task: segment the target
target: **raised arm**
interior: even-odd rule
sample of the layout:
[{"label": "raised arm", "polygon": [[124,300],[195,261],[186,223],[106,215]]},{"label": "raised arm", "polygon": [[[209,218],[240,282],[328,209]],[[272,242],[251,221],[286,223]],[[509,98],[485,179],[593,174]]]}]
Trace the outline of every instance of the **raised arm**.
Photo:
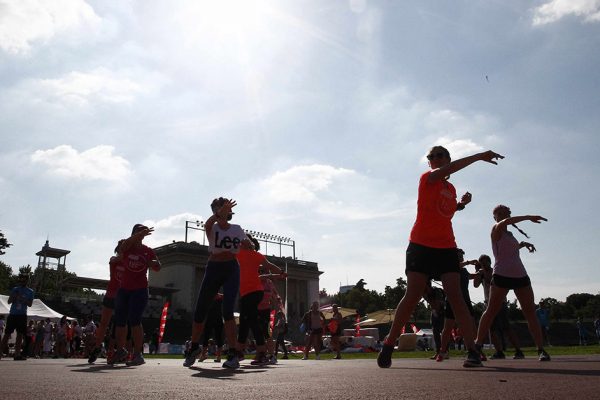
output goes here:
[{"label": "raised arm", "polygon": [[133,234],[128,238],[121,241],[117,249],[117,256],[120,257],[132,247],[136,243],[140,242],[144,237],[152,234],[155,228],[151,227],[149,228],[142,229]]},{"label": "raised arm", "polygon": [[443,166],[432,171],[428,178],[428,182],[432,182],[443,179],[450,175],[463,169],[475,162],[479,161],[483,161],[494,164],[498,164],[495,160],[504,158],[504,157],[490,150],[476,154],[453,161]]},{"label": "raised arm", "polygon": [[535,215],[526,215],[522,216],[513,216],[502,220],[496,223],[492,229],[492,241],[498,241],[503,233],[506,231],[508,225],[510,225],[525,221],[530,221],[536,223],[540,223],[543,221],[547,221],[547,219],[541,216]]}]

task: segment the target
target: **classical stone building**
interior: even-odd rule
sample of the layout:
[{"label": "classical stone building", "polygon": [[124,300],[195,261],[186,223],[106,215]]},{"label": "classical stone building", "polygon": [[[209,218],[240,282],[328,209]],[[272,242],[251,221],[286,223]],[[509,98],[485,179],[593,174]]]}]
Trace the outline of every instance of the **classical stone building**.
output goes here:
[{"label": "classical stone building", "polygon": [[[184,310],[189,313],[193,312],[200,285],[203,278],[208,257],[208,246],[193,242],[173,242],[173,243],[158,247],[154,249],[162,265],[161,272],[149,271],[149,284],[152,286],[179,289],[171,294],[171,301],[173,309]],[[288,272],[287,286],[285,281],[276,281],[275,283],[283,301],[287,298],[288,312],[288,317],[294,318],[300,316],[309,309],[311,302],[318,300],[319,284],[319,277],[322,272],[318,270],[317,263],[295,259],[291,257],[285,257],[267,256],[269,261]]]}]

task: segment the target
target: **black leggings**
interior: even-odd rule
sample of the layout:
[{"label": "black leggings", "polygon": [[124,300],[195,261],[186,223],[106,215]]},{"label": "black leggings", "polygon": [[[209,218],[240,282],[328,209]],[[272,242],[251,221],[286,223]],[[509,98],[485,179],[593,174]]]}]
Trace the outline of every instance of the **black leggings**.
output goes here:
[{"label": "black leggings", "polygon": [[254,291],[240,298],[240,310],[238,339],[238,343],[245,343],[247,339],[250,328],[252,331],[257,345],[261,346],[265,344],[265,337],[259,320],[258,305],[262,300],[264,293],[263,291]]},{"label": "black leggings", "polygon": [[209,261],[207,264],[204,277],[202,281],[194,313],[194,322],[199,323],[204,323],[210,308],[219,289],[223,286],[223,317],[226,322],[235,319],[233,314],[235,303],[239,290],[240,274],[238,261],[234,260],[220,262],[216,261]]},{"label": "black leggings", "polygon": [[287,357],[288,352],[286,347],[284,338],[285,334],[281,333],[277,335],[275,347],[275,355],[277,355],[279,347],[280,345],[282,348],[285,356],[286,355]]},{"label": "black leggings", "polygon": [[208,318],[203,332],[203,345],[205,349],[208,345],[211,331],[214,331],[214,335],[213,337],[217,346],[220,348],[224,345],[223,332],[223,328],[224,326],[222,320],[220,323],[217,321],[212,321]]}]

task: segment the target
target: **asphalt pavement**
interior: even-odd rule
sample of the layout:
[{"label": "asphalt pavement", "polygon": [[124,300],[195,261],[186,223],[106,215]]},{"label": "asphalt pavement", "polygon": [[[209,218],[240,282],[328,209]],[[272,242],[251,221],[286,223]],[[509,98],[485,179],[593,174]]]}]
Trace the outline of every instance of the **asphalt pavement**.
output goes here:
[{"label": "asphalt pavement", "polygon": [[120,366],[109,367],[102,358],[96,364],[90,365],[83,359],[29,359],[25,361],[15,361],[10,358],[0,359],[0,398],[5,399],[111,399],[115,398],[158,399],[332,399],[504,399],[600,399],[600,355],[554,357],[552,361],[543,363],[534,358],[519,360],[496,360],[485,362],[482,368],[465,369],[458,358],[439,362],[423,359],[394,359],[390,369],[378,369],[375,360],[280,360],[278,364],[261,367],[251,366],[249,360],[243,361],[240,369],[233,371],[223,368],[209,359],[188,369],[182,366],[183,359],[147,359],[145,365],[133,367]]}]

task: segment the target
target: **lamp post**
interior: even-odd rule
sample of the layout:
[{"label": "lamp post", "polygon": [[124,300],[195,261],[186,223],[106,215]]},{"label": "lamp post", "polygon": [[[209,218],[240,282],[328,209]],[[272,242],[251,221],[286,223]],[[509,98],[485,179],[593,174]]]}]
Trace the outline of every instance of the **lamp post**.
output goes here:
[{"label": "lamp post", "polygon": [[[185,228],[185,243],[189,242],[188,241],[188,230],[195,230],[204,231],[204,223],[205,222],[196,220],[197,221],[187,221],[186,219]],[[203,235],[203,246],[205,243],[205,235]]]}]

